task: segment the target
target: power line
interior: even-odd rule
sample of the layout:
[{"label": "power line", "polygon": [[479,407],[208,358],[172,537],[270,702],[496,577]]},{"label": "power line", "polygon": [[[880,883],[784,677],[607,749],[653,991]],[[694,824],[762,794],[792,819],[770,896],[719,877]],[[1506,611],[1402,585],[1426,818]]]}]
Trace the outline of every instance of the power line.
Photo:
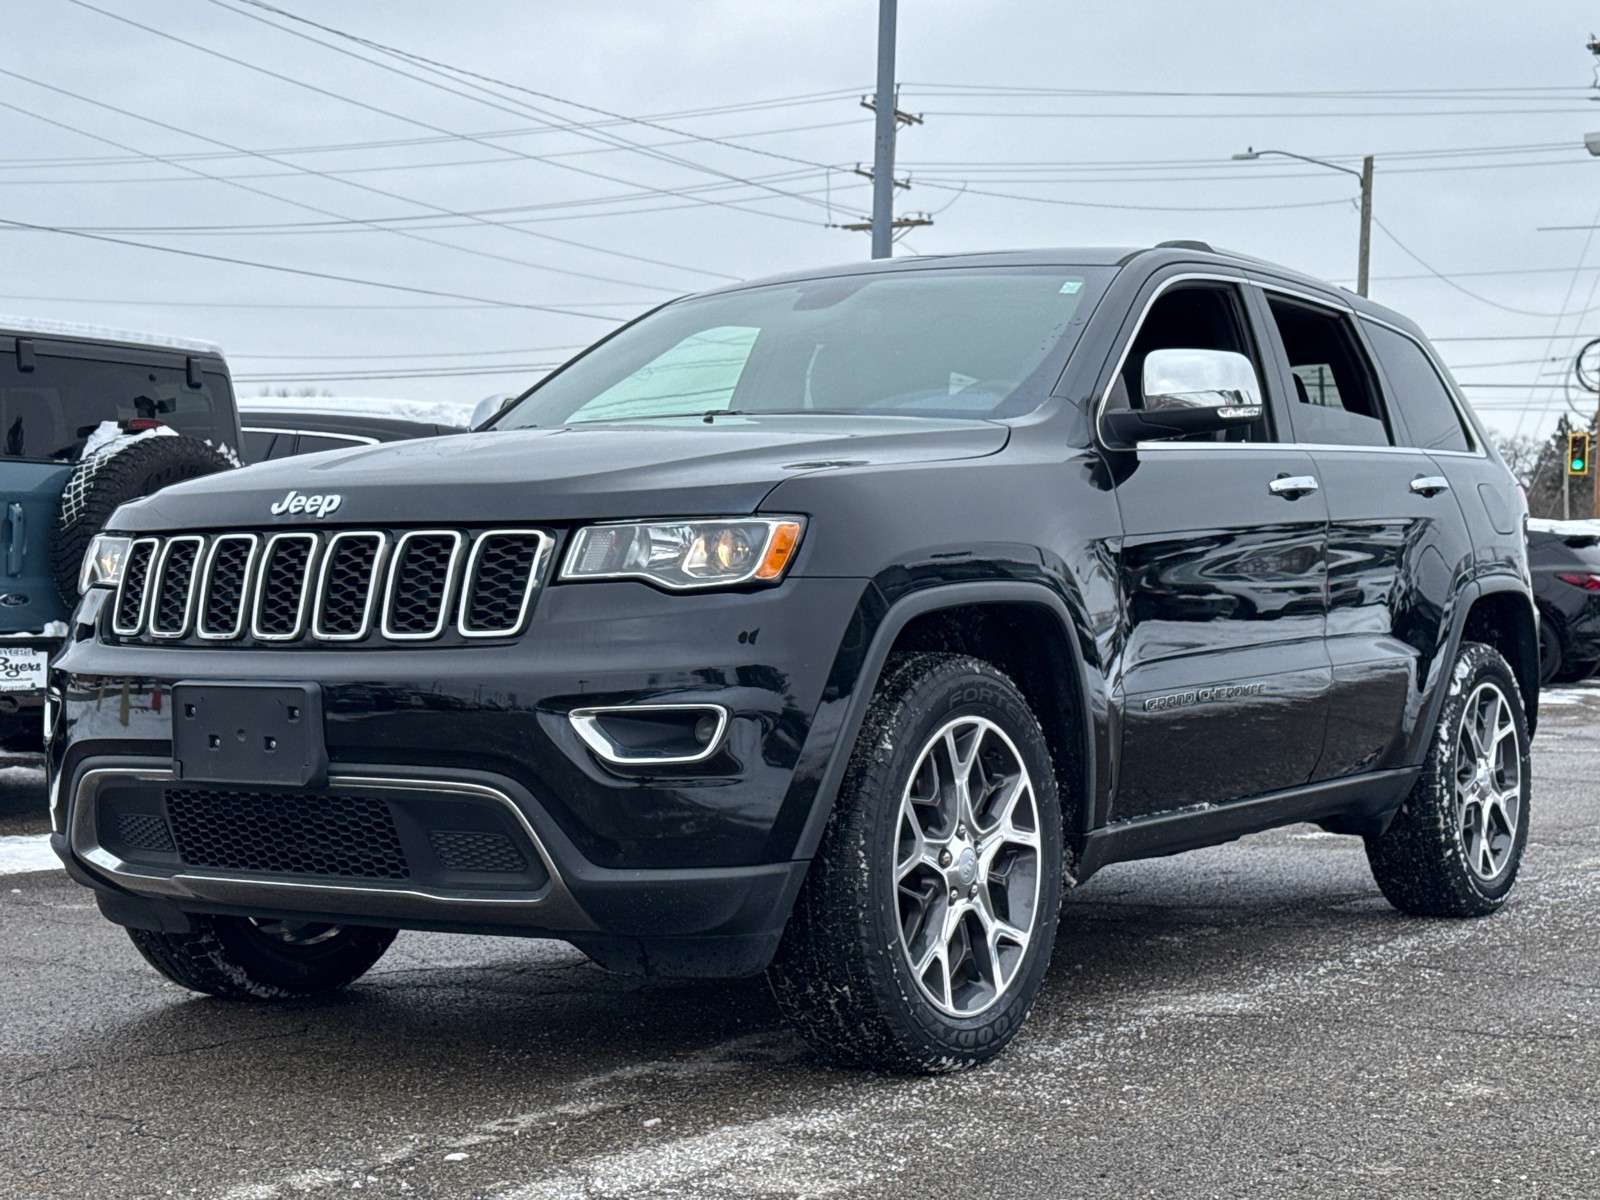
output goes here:
[{"label": "power line", "polygon": [[[280,196],[235,180],[223,179],[188,164],[166,163],[161,157],[0,100],[0,106],[44,122],[134,153],[144,154],[152,160],[286,204],[338,219],[348,219],[344,214],[304,202]],[[538,263],[423,237],[410,231],[391,229],[398,236],[450,249],[473,256],[489,258],[553,272],[644,289],[669,292],[673,289]],[[226,146],[224,142],[45,83],[0,67],[0,73],[44,89],[138,120],[203,141]],[[465,215],[391,192],[346,180],[337,180],[347,185],[424,208],[433,208],[440,214],[454,216]],[[600,249],[547,234],[516,228],[516,232],[590,249]],[[500,229],[506,227],[478,217],[476,222]],[[677,269],[712,275],[719,274],[695,268],[679,267]],[[306,174],[324,177],[316,169],[300,168]],[[640,257],[615,251],[601,251],[631,258]],[[675,265],[646,260],[659,265]]]},{"label": "power line", "polygon": [[940,190],[1029,202],[1076,207],[1140,211],[1177,212],[1218,212],[1298,209],[1350,204],[1349,198],[1318,201],[1236,206],[1166,206],[1121,204],[1017,195],[929,182],[919,178],[918,185]]},{"label": "power line", "polygon": [[200,259],[250,267],[301,276],[452,299],[467,300],[497,307],[521,309],[616,322],[618,318],[552,306],[513,301],[495,300],[458,293],[391,283],[273,264],[83,232],[0,217],[0,225],[52,233]]},{"label": "power line", "polygon": [[[205,54],[327,97],[440,134],[454,134],[466,140],[509,151],[518,157],[635,188],[644,185],[563,162],[552,162],[540,156],[517,151],[507,147],[495,147],[478,139],[333,91],[216,50],[91,4],[86,0],[67,0],[67,2]],[[507,112],[525,115],[532,107],[522,103],[520,112],[406,73],[335,47],[328,47],[334,51],[450,93]],[[701,203],[808,224],[819,224],[804,219],[747,207],[731,202],[705,198]],[[657,155],[670,162],[673,156]],[[633,145],[622,140],[623,147]],[[592,131],[587,136],[599,138]]]}]

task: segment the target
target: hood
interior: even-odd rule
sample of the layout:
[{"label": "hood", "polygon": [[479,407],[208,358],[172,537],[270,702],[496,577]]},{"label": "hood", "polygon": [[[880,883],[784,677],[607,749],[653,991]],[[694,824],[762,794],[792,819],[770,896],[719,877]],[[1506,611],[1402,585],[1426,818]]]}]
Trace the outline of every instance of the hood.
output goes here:
[{"label": "hood", "polygon": [[[709,426],[699,419],[632,426],[584,426],[478,433],[391,443],[271,461],[182,483],[119,508],[107,528],[131,531],[318,524],[365,525],[531,521],[750,513],[784,478],[820,471],[852,471],[910,463],[978,457],[998,452],[1007,443],[1009,427],[992,422],[821,416],[725,417]],[[303,502],[289,512],[290,495],[316,497],[309,518]]]}]

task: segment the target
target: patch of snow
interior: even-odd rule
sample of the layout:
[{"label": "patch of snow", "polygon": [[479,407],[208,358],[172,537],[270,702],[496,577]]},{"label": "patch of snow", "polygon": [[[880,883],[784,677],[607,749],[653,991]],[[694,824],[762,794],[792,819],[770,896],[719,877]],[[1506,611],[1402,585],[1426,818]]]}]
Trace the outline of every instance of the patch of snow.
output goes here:
[{"label": "patch of snow", "polygon": [[147,437],[156,436],[180,436],[177,430],[163,424],[137,433],[124,433],[116,421],[101,421],[87,439],[80,455],[80,461],[92,457],[103,450],[112,453],[126,445]]},{"label": "patch of snow", "polygon": [[242,398],[237,402],[242,417],[251,414],[295,413],[323,413],[332,415],[384,417],[421,422],[465,426],[469,424],[474,408],[473,403],[445,401],[429,402],[395,398],[333,396],[329,397],[264,397]]},{"label": "patch of snow", "polygon": [[4,314],[0,314],[0,328],[9,333],[36,334],[111,341],[186,350],[220,356],[223,352],[219,346],[211,342],[165,335],[122,330],[82,323]]},{"label": "patch of snow", "polygon": [[1530,531],[1549,533],[1564,536],[1600,536],[1600,520],[1586,519],[1562,520],[1539,518],[1528,518],[1527,527]]},{"label": "patch of snow", "polygon": [[62,869],[61,861],[50,847],[48,834],[0,837],[0,875],[8,875]]}]

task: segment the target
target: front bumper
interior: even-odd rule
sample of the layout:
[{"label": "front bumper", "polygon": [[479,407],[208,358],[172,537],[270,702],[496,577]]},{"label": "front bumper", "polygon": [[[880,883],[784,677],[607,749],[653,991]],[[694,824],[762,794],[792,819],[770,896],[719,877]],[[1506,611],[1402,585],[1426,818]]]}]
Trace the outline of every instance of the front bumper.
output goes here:
[{"label": "front bumper", "polygon": [[342,768],[320,792],[327,797],[381,798],[416,816],[416,824],[464,824],[463,812],[478,807],[501,819],[527,860],[521,872],[427,869],[426,828],[408,838],[412,870],[406,878],[317,877],[308,873],[263,872],[191,863],[173,849],[132,846],[117,820],[160,810],[160,797],[185,788],[168,761],[108,756],[84,759],[57,797],[66,797],[67,827],[51,841],[75,878],[95,890],[106,916],[125,925],[175,932],[186,930],[190,913],[300,919],[442,931],[555,937],[572,942],[609,967],[634,973],[726,977],[758,972],[770,958],[808,865],[795,861],[740,867],[661,870],[606,869],[587,862],[534,798],[512,780],[476,773],[470,778],[355,764]]}]

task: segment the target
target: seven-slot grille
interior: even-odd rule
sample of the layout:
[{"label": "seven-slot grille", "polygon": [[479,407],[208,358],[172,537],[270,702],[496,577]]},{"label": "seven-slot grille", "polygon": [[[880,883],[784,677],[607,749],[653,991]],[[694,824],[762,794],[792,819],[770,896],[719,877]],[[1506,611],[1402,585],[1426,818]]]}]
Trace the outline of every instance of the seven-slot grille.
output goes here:
[{"label": "seven-slot grille", "polygon": [[503,638],[522,633],[554,541],[542,530],[518,528],[469,533],[451,529],[319,532],[298,529],[266,535],[247,533],[139,538],[132,543],[111,616],[115,634],[175,639],[193,635],[208,641],[238,640],[248,634],[259,642],[292,642],[308,636],[320,641],[359,641],[376,632],[389,641],[420,641],[440,637],[452,624],[464,638]]}]

